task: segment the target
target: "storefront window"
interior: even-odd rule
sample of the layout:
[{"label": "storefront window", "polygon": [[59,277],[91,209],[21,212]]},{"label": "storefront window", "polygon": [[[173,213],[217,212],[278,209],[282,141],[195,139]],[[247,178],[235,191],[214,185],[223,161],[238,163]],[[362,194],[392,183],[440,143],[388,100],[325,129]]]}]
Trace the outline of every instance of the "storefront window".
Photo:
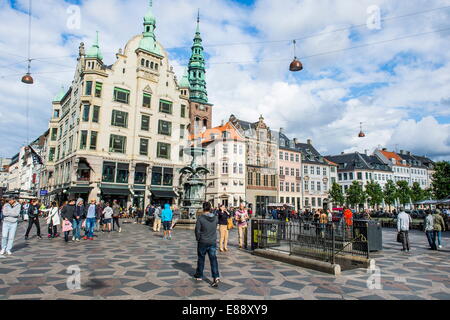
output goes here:
[{"label": "storefront window", "polygon": [[160,186],[162,183],[162,167],[153,167],[152,172],[152,180],[151,184],[155,186]]},{"label": "storefront window", "polygon": [[116,182],[119,183],[124,183],[122,184],[128,183],[129,171],[129,165],[127,164],[123,164],[119,163],[118,166],[117,171],[117,175]]},{"label": "storefront window", "polygon": [[163,185],[166,186],[172,186],[173,184],[173,169],[171,168],[165,168],[164,170],[163,181]]},{"label": "storefront window", "polygon": [[115,173],[116,169],[116,164],[111,162],[105,162],[103,168],[103,179],[102,177],[103,182],[114,182]]}]

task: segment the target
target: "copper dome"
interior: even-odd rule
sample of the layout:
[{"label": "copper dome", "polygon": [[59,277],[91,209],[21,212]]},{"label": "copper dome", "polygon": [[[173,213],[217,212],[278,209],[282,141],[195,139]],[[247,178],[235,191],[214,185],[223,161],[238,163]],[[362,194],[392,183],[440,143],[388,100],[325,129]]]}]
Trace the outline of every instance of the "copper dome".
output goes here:
[{"label": "copper dome", "polygon": [[295,58],[294,59],[290,65],[289,70],[293,72],[297,72],[303,70],[303,66],[301,62]]}]

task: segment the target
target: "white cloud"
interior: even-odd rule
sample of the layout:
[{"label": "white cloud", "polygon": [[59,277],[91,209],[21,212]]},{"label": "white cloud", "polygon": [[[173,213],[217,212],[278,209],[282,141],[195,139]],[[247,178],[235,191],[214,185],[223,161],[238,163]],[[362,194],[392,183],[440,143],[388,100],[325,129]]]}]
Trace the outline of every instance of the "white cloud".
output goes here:
[{"label": "white cloud", "polygon": [[[303,57],[350,47],[448,27],[449,9],[382,22],[382,30],[368,30],[364,25],[368,17],[366,10],[369,5],[379,5],[384,17],[393,17],[450,4],[443,0],[419,0],[405,1],[383,0],[349,0],[343,1],[321,0],[258,0],[253,7],[240,6],[233,1],[219,0],[182,0],[156,1],[154,11],[157,18],[157,38],[165,48],[184,47],[184,55],[172,51],[172,62],[179,77],[188,60],[179,58],[188,54],[194,33],[197,8],[201,8],[201,27],[205,48],[210,56],[207,76],[210,101],[215,104],[214,120],[217,125],[233,113],[246,120],[256,121],[261,113],[273,129],[284,127],[289,136],[303,139],[312,138],[317,148],[326,154],[368,149],[372,150],[379,145],[392,147],[397,144],[411,151],[440,158],[450,158],[449,141],[449,123],[439,124],[436,117],[448,117],[450,58],[449,32],[389,42],[384,44],[302,59],[306,69],[299,73],[289,73],[288,66],[293,54],[291,39],[316,34],[320,35],[298,41],[298,56]],[[100,30],[100,43],[107,65],[114,62],[116,52],[134,35],[142,32],[142,18],[146,10],[148,0],[91,0],[83,2],[81,30],[71,30],[66,27],[68,3],[54,0],[42,0],[34,7],[32,57],[55,57],[59,58],[32,61],[36,84],[30,88],[31,135],[35,137],[46,130],[51,111],[51,100],[63,84],[68,88],[74,72],[75,58],[80,40],[88,47],[92,44],[96,30]],[[0,28],[0,67],[19,62],[21,64],[0,69],[0,138],[6,142],[2,154],[11,156],[26,139],[25,98],[25,86],[18,81],[25,69],[27,16],[3,3],[0,7],[0,21],[9,28]],[[367,137],[358,139],[359,122],[363,122]],[[379,68],[390,61],[395,62],[390,70]],[[342,27],[364,26],[338,32],[331,32]],[[29,1],[19,0],[20,5],[25,9]],[[380,83],[385,85],[376,89],[370,87]],[[220,45],[231,43],[246,43],[241,45]],[[283,42],[265,42],[275,40],[287,40]],[[70,36],[64,41],[63,35]]]}]

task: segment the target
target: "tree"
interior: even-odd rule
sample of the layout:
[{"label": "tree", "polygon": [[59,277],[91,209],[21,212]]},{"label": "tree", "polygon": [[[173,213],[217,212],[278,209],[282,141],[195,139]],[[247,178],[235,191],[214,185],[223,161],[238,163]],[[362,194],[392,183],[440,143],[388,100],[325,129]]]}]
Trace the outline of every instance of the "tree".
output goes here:
[{"label": "tree", "polygon": [[384,188],[384,199],[385,203],[389,206],[389,211],[391,211],[391,204],[392,206],[395,202],[396,198],[396,193],[397,189],[396,186],[392,180],[388,180]]},{"label": "tree", "polygon": [[411,190],[411,199],[414,205],[414,203],[427,199],[426,198],[426,191],[421,188],[419,183],[418,182],[414,182],[412,187]]},{"label": "tree", "polygon": [[401,204],[404,206],[409,203],[410,203],[411,197],[411,190],[409,186],[407,181],[402,180],[397,182],[397,190],[396,195],[399,200],[400,204]]},{"label": "tree", "polygon": [[368,182],[366,186],[366,191],[369,205],[374,208],[379,206],[382,202],[384,197],[383,191],[379,183],[372,180],[372,181]]},{"label": "tree", "polygon": [[432,176],[432,187],[433,193],[436,199],[440,200],[445,199],[450,195],[450,162],[446,161],[442,161],[436,163],[434,168],[435,172]]},{"label": "tree", "polygon": [[340,206],[342,206],[343,205],[345,201],[345,197],[341,187],[338,183],[334,182],[331,189],[329,193],[330,197],[334,203]]},{"label": "tree", "polygon": [[346,194],[347,196],[347,201],[349,205],[354,209],[357,205],[365,203],[364,202],[365,196],[365,193],[362,186],[356,179],[348,189]]}]

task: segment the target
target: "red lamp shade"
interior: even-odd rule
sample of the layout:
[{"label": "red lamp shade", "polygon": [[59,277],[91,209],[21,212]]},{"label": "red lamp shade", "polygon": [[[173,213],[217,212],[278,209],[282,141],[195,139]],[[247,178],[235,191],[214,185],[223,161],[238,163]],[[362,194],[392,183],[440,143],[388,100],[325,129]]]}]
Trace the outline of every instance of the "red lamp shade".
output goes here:
[{"label": "red lamp shade", "polygon": [[290,66],[289,70],[293,72],[297,72],[303,70],[303,66],[301,62],[295,58],[294,59],[290,65]]},{"label": "red lamp shade", "polygon": [[33,78],[31,77],[30,73],[28,73],[22,77],[22,82],[26,84],[33,84],[34,82]]}]

